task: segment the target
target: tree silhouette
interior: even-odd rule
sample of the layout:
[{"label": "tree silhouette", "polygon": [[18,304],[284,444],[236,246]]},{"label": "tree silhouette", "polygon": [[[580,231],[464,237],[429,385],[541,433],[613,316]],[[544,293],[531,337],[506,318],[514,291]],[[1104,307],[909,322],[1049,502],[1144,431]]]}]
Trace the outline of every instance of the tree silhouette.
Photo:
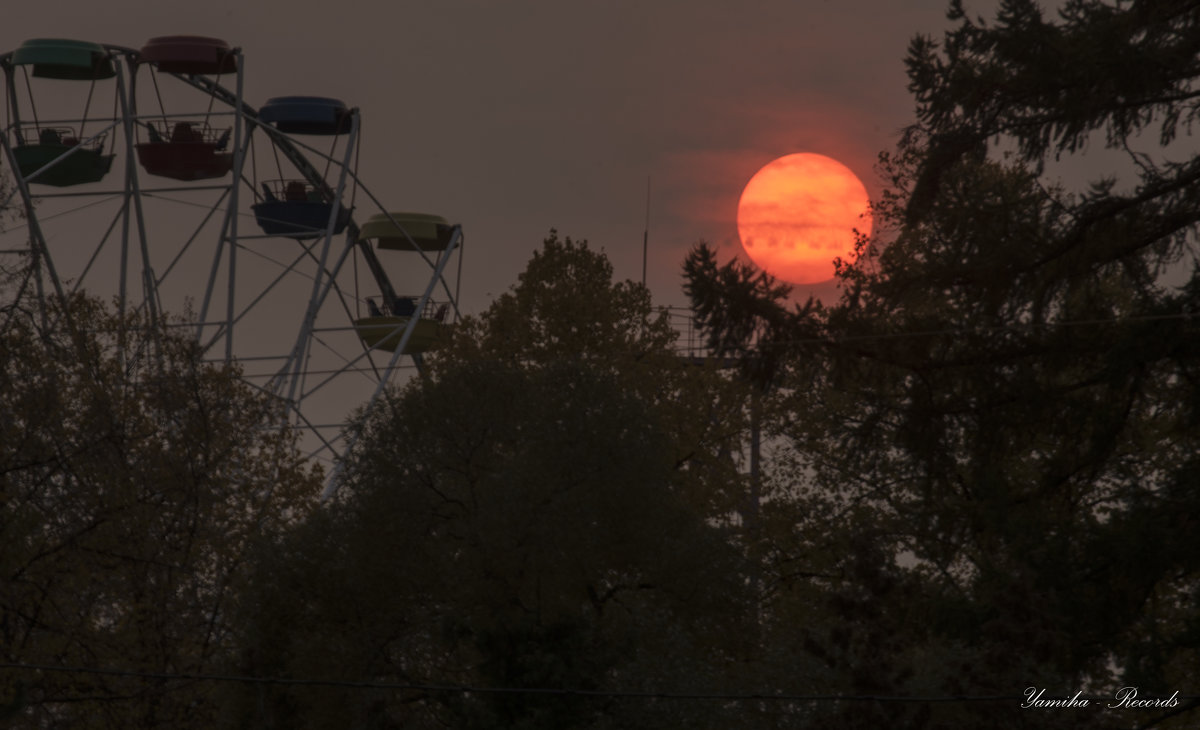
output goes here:
[{"label": "tree silhouette", "polygon": [[136,314],[122,319],[85,297],[47,301],[44,320],[26,296],[7,302],[2,313],[0,380],[0,581],[0,657],[6,663],[83,669],[80,673],[36,672],[26,668],[0,669],[0,699],[13,702],[6,722],[16,727],[211,727],[220,713],[215,687],[181,681],[143,680],[104,672],[209,673],[225,669],[232,654],[230,617],[252,544],[276,534],[304,513],[319,489],[319,475],[311,472],[294,448],[294,435],[273,426],[274,405],[244,384],[234,370],[203,364],[196,342],[163,329],[153,330]]},{"label": "tree silhouette", "polygon": [[[478,318],[467,317],[448,345],[430,355],[430,376],[413,382],[363,418],[337,501],[264,563],[256,613],[247,624],[250,666],[257,672],[323,677],[371,677],[416,684],[526,690],[524,692],[398,692],[378,702],[367,693],[336,690],[272,693],[263,721],[322,728],[337,718],[386,726],[520,727],[537,728],[721,726],[720,717],[694,705],[659,705],[578,693],[713,688],[729,671],[714,672],[713,657],[746,658],[747,599],[739,554],[724,526],[741,481],[726,454],[741,433],[723,412],[740,413],[740,398],[720,374],[675,357],[672,330],[653,310],[644,286],[612,280],[612,267],[602,254],[551,233],[515,286]],[[247,713],[259,712],[256,696],[245,697]]]},{"label": "tree silhouette", "polygon": [[[800,632],[781,627],[780,639],[826,663],[831,690],[934,696],[1018,694],[1032,684],[1060,697],[1083,688],[1107,695],[1124,684],[1168,696],[1196,673],[1198,562],[1191,532],[1200,516],[1196,450],[1200,421],[1196,258],[1200,157],[1167,146],[1195,120],[1200,10],[1193,2],[1068,3],[1057,22],[1046,21],[1035,2],[1003,2],[994,24],[968,18],[958,2],[950,7],[955,26],[941,43],[918,37],[907,60],[919,118],[895,152],[881,156],[880,170],[890,187],[875,208],[882,235],[854,265],[842,265],[842,301],[816,313],[818,335],[787,353],[775,434],[792,448],[791,478],[775,475],[780,494],[773,504],[779,559],[779,616],[812,615],[813,596],[828,607]],[[692,291],[720,292],[731,323],[747,317],[805,324],[766,284],[750,306],[698,252],[689,260]],[[1046,720],[1009,705],[935,706],[890,718],[891,725],[1041,726]],[[1079,192],[1047,177],[1054,163],[1080,154],[1090,143],[1124,151],[1127,162]],[[1124,716],[1115,711],[1087,716],[1087,726],[1156,723],[1170,711]],[[847,711],[837,722],[869,724],[861,712]]]}]

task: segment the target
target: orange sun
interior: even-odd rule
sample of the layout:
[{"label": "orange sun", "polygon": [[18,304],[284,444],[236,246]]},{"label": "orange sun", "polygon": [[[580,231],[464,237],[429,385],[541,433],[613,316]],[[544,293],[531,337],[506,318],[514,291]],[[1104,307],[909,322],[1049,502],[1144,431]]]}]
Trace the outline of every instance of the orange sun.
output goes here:
[{"label": "orange sun", "polygon": [[835,276],[833,261],[837,256],[847,260],[853,254],[857,231],[868,236],[871,228],[868,196],[864,186],[851,170],[835,160],[819,154],[799,153],[778,158],[759,170],[746,185],[739,202],[737,217],[739,235],[746,252],[756,264],[777,278],[796,284],[811,284],[827,281]]}]

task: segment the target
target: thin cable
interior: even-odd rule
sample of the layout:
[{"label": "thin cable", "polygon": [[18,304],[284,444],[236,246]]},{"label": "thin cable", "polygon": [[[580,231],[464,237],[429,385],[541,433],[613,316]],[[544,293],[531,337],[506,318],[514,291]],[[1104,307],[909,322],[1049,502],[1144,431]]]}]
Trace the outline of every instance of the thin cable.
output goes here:
[{"label": "thin cable", "polygon": [[162,117],[164,134],[169,136],[170,132],[170,124],[167,118],[166,112],[159,85],[157,81],[157,76],[152,69],[149,74],[155,91],[155,94],[159,104]]},{"label": "thin cable", "polygon": [[[832,338],[810,338],[778,341],[787,344],[838,344],[844,342],[878,339],[895,339],[950,335],[978,334],[980,330],[948,330],[941,330],[893,333],[873,335],[861,335]],[[1189,320],[1200,317],[1200,313],[1179,313],[1168,315],[1149,315],[1116,319],[1072,320],[1054,323],[1058,326],[1074,326],[1116,324],[1139,321],[1156,321]],[[286,264],[251,248],[239,247],[244,251],[285,269]],[[610,354],[638,356],[646,353],[640,350],[609,350]],[[693,348],[685,344],[680,344],[672,349],[678,354]],[[572,356],[564,355],[554,359],[565,360],[574,360]],[[311,275],[297,271],[295,275],[311,279]],[[195,323],[181,323],[173,326],[184,327],[193,326]],[[998,326],[990,329],[998,331],[1013,328]],[[354,327],[343,327],[335,331],[352,331]]]},{"label": "thin cable", "polygon": [[[257,166],[256,156],[257,154],[254,138],[248,133],[248,139],[249,157],[251,162],[252,174],[251,189],[256,201],[264,198],[259,191],[258,185]],[[248,131],[252,132],[253,128]]]},{"label": "thin cable", "polygon": [[[722,701],[845,702],[923,703],[1022,702],[1026,699],[1023,695],[953,695],[931,696],[821,694],[798,694],[766,691],[752,692],[682,692],[660,691],[603,690],[539,687],[503,687],[406,682],[380,682],[306,678],[268,677],[179,672],[154,672],[107,668],[95,668],[15,662],[0,663],[0,669],[6,669],[163,680],[202,681],[246,684],[343,688],[350,689],[413,691],[449,694],[536,695],[631,699],[703,700]],[[1111,696],[1081,696],[1077,699],[1100,701],[1111,700]],[[1196,696],[1173,695],[1176,699],[1185,700],[1200,698]],[[1169,699],[1160,696],[1138,699]]]},{"label": "thin cable", "polygon": [[361,308],[360,306],[361,296],[358,267],[358,250],[356,245],[351,251],[352,257],[352,264],[354,287],[355,313],[355,319],[361,318]]},{"label": "thin cable", "polygon": [[90,103],[93,97],[96,81],[95,75],[93,77],[89,89],[82,118],[80,122],[79,137],[81,139],[85,138],[84,130],[86,126],[88,114],[90,107]]},{"label": "thin cable", "polygon": [[932,337],[937,336],[960,336],[974,334],[990,334],[1009,331],[1013,332],[1079,326],[1091,326],[1109,324],[1117,325],[1128,323],[1161,321],[1190,320],[1200,318],[1200,313],[1181,312],[1172,314],[1154,315],[1138,315],[1105,319],[1071,320],[1063,320],[1041,324],[1033,323],[1019,323],[955,329],[932,330],[837,336],[822,338],[818,337],[771,341],[775,344],[836,344],[861,341]]},{"label": "thin cable", "polygon": [[[34,119],[35,129],[40,131],[40,123],[36,108],[36,102],[32,90],[29,74],[26,66],[22,65],[22,71],[28,95],[30,99],[30,108]],[[21,144],[26,144],[22,139],[18,128],[18,139]]]},{"label": "thin cable", "polygon": [[336,150],[338,135],[333,134],[329,152],[326,156],[326,164],[321,176],[323,181],[328,179],[328,174],[330,167],[333,163],[333,156]]},{"label": "thin cable", "polygon": [[[209,104],[206,110],[204,120],[206,127],[209,123],[210,118],[212,114],[212,110],[216,99],[216,95],[210,92],[209,97]],[[218,74],[214,74],[215,77]]]},{"label": "thin cable", "polygon": [[279,153],[276,145],[272,140],[271,148],[276,164],[278,175],[279,173],[280,182],[282,183],[284,175],[279,157]]},{"label": "thin cable", "polygon": [[458,304],[461,293],[461,284],[465,244],[465,235],[460,234],[460,240],[458,248],[458,252],[457,272],[455,290],[454,296],[451,300],[454,306],[454,318],[452,323],[457,322],[461,317],[461,313]]},{"label": "thin cable", "polygon": [[359,120],[359,126],[355,142],[356,147],[355,151],[354,170],[351,176],[352,182],[350,208],[352,211],[356,204],[358,188],[358,178],[357,173],[359,169],[363,132],[363,126],[360,115]]},{"label": "thin cable", "polygon": [[[118,199],[119,193],[115,193],[111,195],[106,195],[88,203],[83,203],[76,207],[59,211],[59,212],[38,217],[39,222],[51,220],[76,213],[85,209],[106,203]],[[7,234],[30,227],[28,223],[22,223],[5,229],[2,233]]]}]

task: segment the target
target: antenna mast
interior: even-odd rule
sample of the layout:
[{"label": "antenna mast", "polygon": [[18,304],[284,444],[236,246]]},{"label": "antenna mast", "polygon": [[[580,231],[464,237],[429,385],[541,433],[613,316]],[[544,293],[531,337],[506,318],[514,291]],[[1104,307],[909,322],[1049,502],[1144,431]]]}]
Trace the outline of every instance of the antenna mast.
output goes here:
[{"label": "antenna mast", "polygon": [[651,180],[649,175],[647,179],[646,206],[645,225],[643,239],[643,260],[642,283],[644,287],[646,285],[648,246],[648,234],[650,210],[650,196],[651,188],[650,186]]}]

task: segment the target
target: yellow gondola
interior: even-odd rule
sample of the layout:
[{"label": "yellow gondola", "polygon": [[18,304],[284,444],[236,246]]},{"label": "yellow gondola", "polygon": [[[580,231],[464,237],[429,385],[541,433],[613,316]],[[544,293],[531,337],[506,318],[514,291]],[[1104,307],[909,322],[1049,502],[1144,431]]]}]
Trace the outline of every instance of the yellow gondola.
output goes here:
[{"label": "yellow gondola", "polygon": [[[415,314],[418,318],[404,350],[406,354],[421,353],[431,348],[438,340],[447,336],[452,325],[443,322],[449,305],[427,302],[424,312],[415,313],[416,300],[409,298],[399,298],[395,301],[383,303],[388,311],[383,311],[369,298],[370,316],[356,319],[354,325],[359,336],[368,347],[395,352],[408,325]],[[394,212],[374,215],[364,223],[360,231],[360,239],[375,240],[376,247],[382,250],[413,251],[443,251],[449,246],[453,228],[444,218],[427,214]]]},{"label": "yellow gondola", "polygon": [[[411,317],[385,315],[362,318],[355,321],[355,328],[359,336],[368,347],[393,352],[398,346]],[[419,318],[405,348],[404,353],[421,353],[431,348],[439,339],[447,334],[450,326],[434,319]]]}]

